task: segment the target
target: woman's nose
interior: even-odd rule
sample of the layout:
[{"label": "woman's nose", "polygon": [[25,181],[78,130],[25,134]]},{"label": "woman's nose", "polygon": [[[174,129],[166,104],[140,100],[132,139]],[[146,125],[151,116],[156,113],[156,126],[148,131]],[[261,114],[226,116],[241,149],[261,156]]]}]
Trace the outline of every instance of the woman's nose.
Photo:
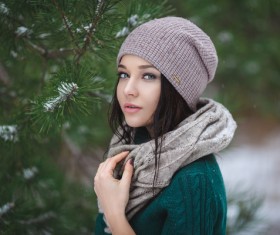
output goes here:
[{"label": "woman's nose", "polygon": [[135,79],[131,77],[127,80],[127,81],[124,88],[124,94],[128,96],[137,96],[138,94],[137,82],[136,79]]}]

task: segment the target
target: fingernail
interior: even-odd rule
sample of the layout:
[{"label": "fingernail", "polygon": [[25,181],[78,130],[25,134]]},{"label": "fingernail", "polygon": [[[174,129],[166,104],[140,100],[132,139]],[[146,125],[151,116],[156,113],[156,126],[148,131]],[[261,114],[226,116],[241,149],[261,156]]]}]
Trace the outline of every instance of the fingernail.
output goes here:
[{"label": "fingernail", "polygon": [[134,160],[135,159],[131,158],[129,163],[133,166],[134,166]]}]

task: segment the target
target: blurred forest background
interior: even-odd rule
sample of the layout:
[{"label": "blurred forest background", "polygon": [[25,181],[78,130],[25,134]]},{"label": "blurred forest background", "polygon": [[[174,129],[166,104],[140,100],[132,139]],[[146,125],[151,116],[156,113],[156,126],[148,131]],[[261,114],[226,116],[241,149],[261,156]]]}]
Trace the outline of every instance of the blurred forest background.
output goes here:
[{"label": "blurred forest background", "polygon": [[[279,129],[280,107],[280,69],[279,42],[280,2],[276,0],[219,1],[201,0],[152,1],[86,0],[0,0],[0,186],[0,234],[92,234],[97,208],[92,182],[97,166],[102,159],[111,136],[107,121],[107,111],[114,85],[117,77],[116,72],[115,61],[119,46],[127,34],[136,26],[150,19],[167,15],[181,16],[190,19],[205,31],[212,39],[216,46],[219,58],[219,65],[215,79],[204,94],[219,101],[229,108],[240,126],[233,147],[253,142],[258,145],[272,132]],[[252,233],[252,227],[260,223],[257,213],[262,203],[261,195],[248,195],[246,191],[241,194],[229,194],[228,234],[257,234],[257,230]],[[274,195],[274,199],[280,201],[280,192]],[[252,159],[245,164],[250,164],[256,159]]]}]

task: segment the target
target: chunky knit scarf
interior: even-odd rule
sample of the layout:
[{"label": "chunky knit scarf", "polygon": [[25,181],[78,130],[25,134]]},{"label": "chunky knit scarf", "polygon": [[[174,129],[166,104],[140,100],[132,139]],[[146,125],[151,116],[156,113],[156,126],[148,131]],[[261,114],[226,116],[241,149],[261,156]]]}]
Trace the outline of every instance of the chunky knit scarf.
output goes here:
[{"label": "chunky knit scarf", "polygon": [[[179,169],[196,160],[211,153],[216,153],[222,150],[228,146],[232,139],[236,128],[236,124],[228,110],[222,105],[210,99],[202,98],[199,102],[199,109],[193,114],[180,123],[176,129],[163,135],[163,141],[161,151],[157,178],[154,183],[155,166],[154,155],[155,145],[153,140],[139,145],[129,144],[124,144],[120,143],[118,138],[115,134],[111,141],[110,149],[108,153],[108,157],[113,156],[123,151],[131,151],[125,161],[134,158],[134,173],[132,179],[130,191],[130,196],[128,204],[126,208],[126,213],[128,220],[130,219],[142,208],[157,194],[164,188],[168,186],[173,176]],[[121,175],[123,167],[119,166],[116,170],[118,175]],[[125,164],[122,161],[121,165]]]}]

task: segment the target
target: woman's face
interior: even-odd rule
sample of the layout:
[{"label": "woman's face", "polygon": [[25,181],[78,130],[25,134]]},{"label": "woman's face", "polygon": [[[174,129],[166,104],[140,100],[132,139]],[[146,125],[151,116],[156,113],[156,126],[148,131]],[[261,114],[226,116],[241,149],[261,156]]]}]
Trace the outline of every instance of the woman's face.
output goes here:
[{"label": "woman's face", "polygon": [[160,96],[161,88],[161,73],[151,64],[145,60],[137,56],[133,55],[124,55],[121,60],[118,67],[118,73],[119,81],[117,87],[117,98],[125,118],[126,123],[131,127],[147,127],[152,124],[153,116],[158,104]]}]

